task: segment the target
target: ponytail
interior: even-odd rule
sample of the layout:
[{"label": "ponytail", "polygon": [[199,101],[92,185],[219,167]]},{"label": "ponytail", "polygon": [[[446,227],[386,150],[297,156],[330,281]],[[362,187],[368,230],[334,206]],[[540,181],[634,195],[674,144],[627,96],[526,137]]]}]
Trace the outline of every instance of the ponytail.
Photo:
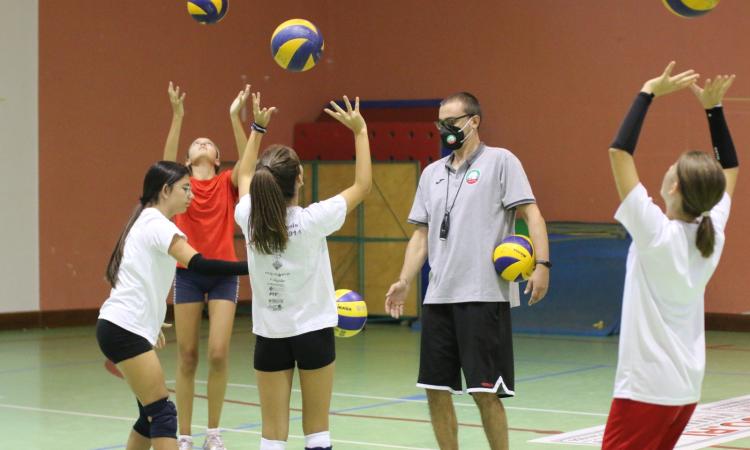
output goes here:
[{"label": "ponytail", "polygon": [[120,236],[111,255],[107,268],[106,275],[107,280],[113,288],[116,286],[118,278],[119,269],[123,254],[125,241],[129,232],[133,225],[141,214],[144,208],[143,204],[139,203],[134,209],[127,224]]},{"label": "ponytail", "polygon": [[715,232],[711,217],[708,214],[701,217],[696,236],[696,245],[704,258],[708,258],[713,254],[715,242]]},{"label": "ponytail", "polygon": [[696,246],[704,258],[710,257],[714,253],[715,239],[715,229],[709,213],[714,206],[721,200],[726,188],[726,180],[721,167],[715,159],[704,153],[697,151],[690,151],[682,155],[678,161],[676,171],[678,181],[682,198],[682,211],[688,215],[700,219],[699,225],[696,234]]},{"label": "ponytail", "polygon": [[269,255],[283,251],[286,247],[288,240],[288,231],[286,225],[287,202],[281,187],[268,166],[259,165],[252,179],[250,187],[251,205],[251,211],[248,227],[251,231],[251,241],[258,252]]}]

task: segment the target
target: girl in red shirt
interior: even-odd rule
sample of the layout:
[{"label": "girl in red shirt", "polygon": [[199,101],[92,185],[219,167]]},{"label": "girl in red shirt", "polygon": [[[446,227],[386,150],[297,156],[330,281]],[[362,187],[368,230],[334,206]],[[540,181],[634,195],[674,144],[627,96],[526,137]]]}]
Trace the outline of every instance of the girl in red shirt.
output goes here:
[{"label": "girl in red shirt", "polygon": [[[225,450],[218,427],[228,378],[228,353],[238,295],[239,277],[205,276],[178,265],[174,286],[174,305],[176,334],[179,351],[176,381],[176,393],[179,428],[179,449],[192,449],[191,425],[201,319],[204,303],[208,302],[209,324],[208,350],[209,368],[207,386],[208,408],[208,428],[203,450]],[[220,172],[220,153],[215,143],[206,137],[200,137],[193,141],[188,149],[186,164],[191,174],[190,178],[193,200],[186,212],[174,217],[175,224],[187,235],[189,243],[208,258],[236,261],[234,245],[234,208],[238,200],[237,181],[237,168]],[[184,94],[170,82],[168,92],[173,111],[173,117],[164,150],[164,160],[176,161],[184,109]],[[247,141],[239,114],[245,104],[250,85],[240,91],[230,107],[230,117],[238,151],[241,159]]]}]

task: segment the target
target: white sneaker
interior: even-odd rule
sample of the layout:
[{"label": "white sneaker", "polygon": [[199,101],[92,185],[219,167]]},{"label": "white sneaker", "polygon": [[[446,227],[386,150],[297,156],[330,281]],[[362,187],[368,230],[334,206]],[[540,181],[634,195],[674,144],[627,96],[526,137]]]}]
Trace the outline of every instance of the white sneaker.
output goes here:
[{"label": "white sneaker", "polygon": [[183,438],[179,438],[178,441],[178,449],[181,450],[193,450],[193,443],[191,439]]},{"label": "white sneaker", "polygon": [[208,435],[203,445],[203,450],[226,450],[224,444],[220,435],[216,434],[214,435]]}]

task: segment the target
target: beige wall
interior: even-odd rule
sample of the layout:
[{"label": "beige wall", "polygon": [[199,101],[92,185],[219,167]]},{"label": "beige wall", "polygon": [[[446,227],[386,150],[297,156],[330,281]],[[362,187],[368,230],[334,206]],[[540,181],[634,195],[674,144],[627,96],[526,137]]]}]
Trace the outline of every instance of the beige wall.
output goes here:
[{"label": "beige wall", "polygon": [[0,0],[0,96],[0,200],[0,313],[39,310],[38,142],[38,0]]}]

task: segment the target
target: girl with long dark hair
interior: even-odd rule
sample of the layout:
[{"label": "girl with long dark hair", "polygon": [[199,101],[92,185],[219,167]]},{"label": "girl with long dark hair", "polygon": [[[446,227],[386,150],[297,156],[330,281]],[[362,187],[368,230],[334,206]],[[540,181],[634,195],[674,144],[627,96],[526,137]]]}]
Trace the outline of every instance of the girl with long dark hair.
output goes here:
[{"label": "girl with long dark hair", "polygon": [[107,267],[106,277],[112,287],[109,297],[101,307],[96,332],[98,343],[105,356],[115,363],[138,400],[139,416],[130,434],[127,445],[127,450],[177,449],[177,424],[176,409],[169,399],[162,367],[154,349],[163,347],[166,341],[160,330],[166,314],[166,299],[175,275],[175,261],[205,275],[239,275],[248,273],[246,263],[206,259],[188,244],[183,233],[170,219],[187,208],[192,198],[188,170],[184,165],[168,161],[160,161],[151,166],[146,174],[139,203],[118,240]]}]

